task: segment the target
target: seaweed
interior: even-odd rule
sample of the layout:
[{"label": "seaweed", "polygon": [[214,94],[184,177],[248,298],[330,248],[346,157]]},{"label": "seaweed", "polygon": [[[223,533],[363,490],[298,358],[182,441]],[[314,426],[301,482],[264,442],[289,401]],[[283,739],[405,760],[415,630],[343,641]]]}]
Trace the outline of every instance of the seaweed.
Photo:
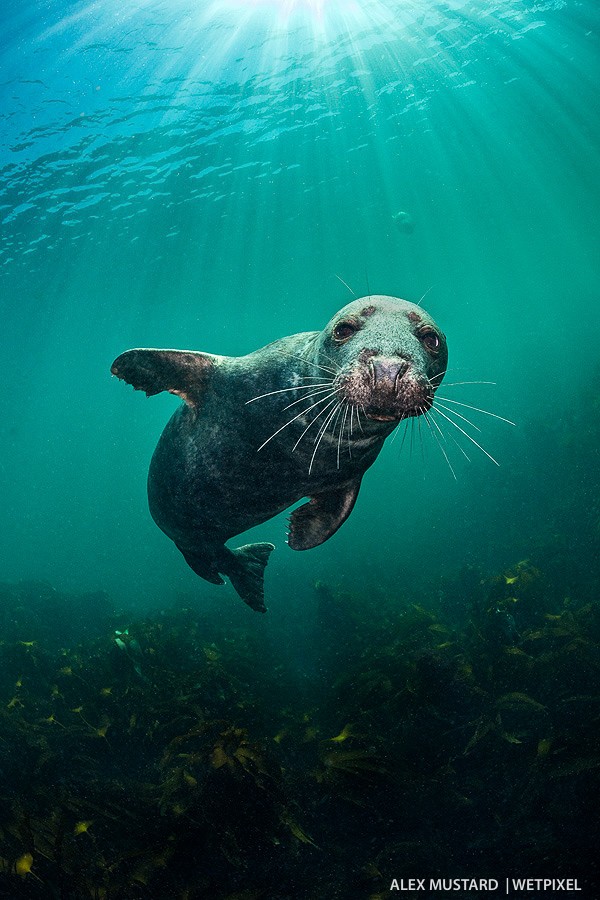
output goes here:
[{"label": "seaweed", "polygon": [[[435,875],[527,871],[544,859],[544,871],[594,877],[594,851],[599,835],[594,789],[600,767],[599,734],[600,615],[595,604],[555,595],[541,565],[522,560],[491,576],[464,570],[444,583],[444,593],[464,599],[463,620],[453,619],[437,584],[433,598],[383,595],[365,612],[365,596],[319,582],[315,592],[319,629],[312,675],[299,678],[259,632],[180,607],[145,617],[118,615],[59,640],[44,617],[43,597],[52,615],[57,595],[45,586],[3,587],[3,616],[12,624],[0,643],[0,767],[5,788],[0,799],[0,893],[10,897],[115,898],[385,897],[390,875],[402,869]],[[514,617],[514,634],[495,626],[498,608]],[[29,591],[37,619],[27,613]]]}]

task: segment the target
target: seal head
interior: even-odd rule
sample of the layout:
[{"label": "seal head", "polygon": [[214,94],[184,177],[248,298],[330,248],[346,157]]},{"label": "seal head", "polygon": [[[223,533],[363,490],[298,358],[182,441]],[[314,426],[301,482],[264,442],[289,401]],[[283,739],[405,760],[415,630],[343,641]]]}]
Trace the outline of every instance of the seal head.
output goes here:
[{"label": "seal head", "polygon": [[334,363],[338,370],[333,384],[343,400],[363,411],[372,422],[398,422],[408,417],[421,415],[431,408],[435,390],[445,374],[448,359],[446,339],[431,317],[413,303],[384,296],[372,296],[351,302],[336,314],[323,331],[320,342],[321,357]]}]

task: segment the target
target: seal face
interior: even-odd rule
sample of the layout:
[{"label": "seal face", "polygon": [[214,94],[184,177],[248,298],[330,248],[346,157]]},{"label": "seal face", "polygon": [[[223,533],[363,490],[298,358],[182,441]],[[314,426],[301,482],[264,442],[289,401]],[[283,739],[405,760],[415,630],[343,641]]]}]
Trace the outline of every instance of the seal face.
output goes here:
[{"label": "seal face", "polygon": [[440,382],[447,367],[447,350],[444,336],[426,313],[413,304],[385,297],[371,297],[366,304],[363,300],[355,301],[342,309],[330,322],[323,333],[323,351],[338,362],[339,368],[334,383],[347,402],[363,410],[368,420],[383,422],[397,422],[410,416],[417,416],[431,408],[435,389]]},{"label": "seal face", "polygon": [[167,390],[184,401],[168,423],[158,443],[150,465],[148,487],[150,511],[158,526],[174,541],[195,573],[213,583],[222,584],[225,574],[243,600],[255,610],[264,611],[264,570],[274,546],[269,543],[248,544],[233,550],[225,546],[225,541],[273,517],[304,497],[310,499],[291,514],[288,544],[298,550],[314,547],[330,538],[349,516],[358,495],[363,474],[375,461],[385,440],[401,420],[427,413],[447,368],[446,339],[431,317],[414,303],[379,295],[355,300],[338,312],[321,332],[298,333],[284,338],[243,357],[225,357],[192,351],[132,349],[115,359],[110,371],[148,396]]}]

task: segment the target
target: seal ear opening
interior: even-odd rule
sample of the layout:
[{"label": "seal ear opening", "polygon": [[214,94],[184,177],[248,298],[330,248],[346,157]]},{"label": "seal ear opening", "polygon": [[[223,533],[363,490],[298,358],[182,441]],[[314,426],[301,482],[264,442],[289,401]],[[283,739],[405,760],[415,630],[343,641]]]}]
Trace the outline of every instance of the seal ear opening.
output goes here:
[{"label": "seal ear opening", "polygon": [[195,407],[201,398],[206,382],[214,365],[215,357],[208,354],[190,351],[149,349],[133,349],[121,354],[112,364],[111,373],[134,387],[135,390],[143,390],[148,397],[166,391],[181,397],[190,407]]}]

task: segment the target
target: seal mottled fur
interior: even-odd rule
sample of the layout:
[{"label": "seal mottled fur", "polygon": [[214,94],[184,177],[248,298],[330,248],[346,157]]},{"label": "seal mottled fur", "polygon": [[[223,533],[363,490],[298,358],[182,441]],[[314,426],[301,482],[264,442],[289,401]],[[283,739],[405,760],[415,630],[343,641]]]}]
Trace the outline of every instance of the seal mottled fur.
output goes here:
[{"label": "seal mottled fur", "polygon": [[393,297],[371,296],[353,301],[338,312],[321,332],[306,332],[285,337],[243,357],[227,357],[192,351],[133,349],[116,358],[111,372],[149,396],[167,390],[185,401],[169,420],[152,457],[148,480],[149,508],[156,523],[176,544],[193,570],[211,583],[223,584],[222,574],[228,576],[240,596],[255,610],[264,611],[264,568],[274,547],[271,543],[250,544],[233,550],[224,545],[229,539],[273,517],[302,498],[310,499],[291,514],[288,544],[298,551],[319,545],[333,535],[350,514],[356,500],[364,472],[374,463],[386,438],[402,419],[421,415],[431,408],[435,392],[447,369],[446,339],[430,316],[416,305]]}]

